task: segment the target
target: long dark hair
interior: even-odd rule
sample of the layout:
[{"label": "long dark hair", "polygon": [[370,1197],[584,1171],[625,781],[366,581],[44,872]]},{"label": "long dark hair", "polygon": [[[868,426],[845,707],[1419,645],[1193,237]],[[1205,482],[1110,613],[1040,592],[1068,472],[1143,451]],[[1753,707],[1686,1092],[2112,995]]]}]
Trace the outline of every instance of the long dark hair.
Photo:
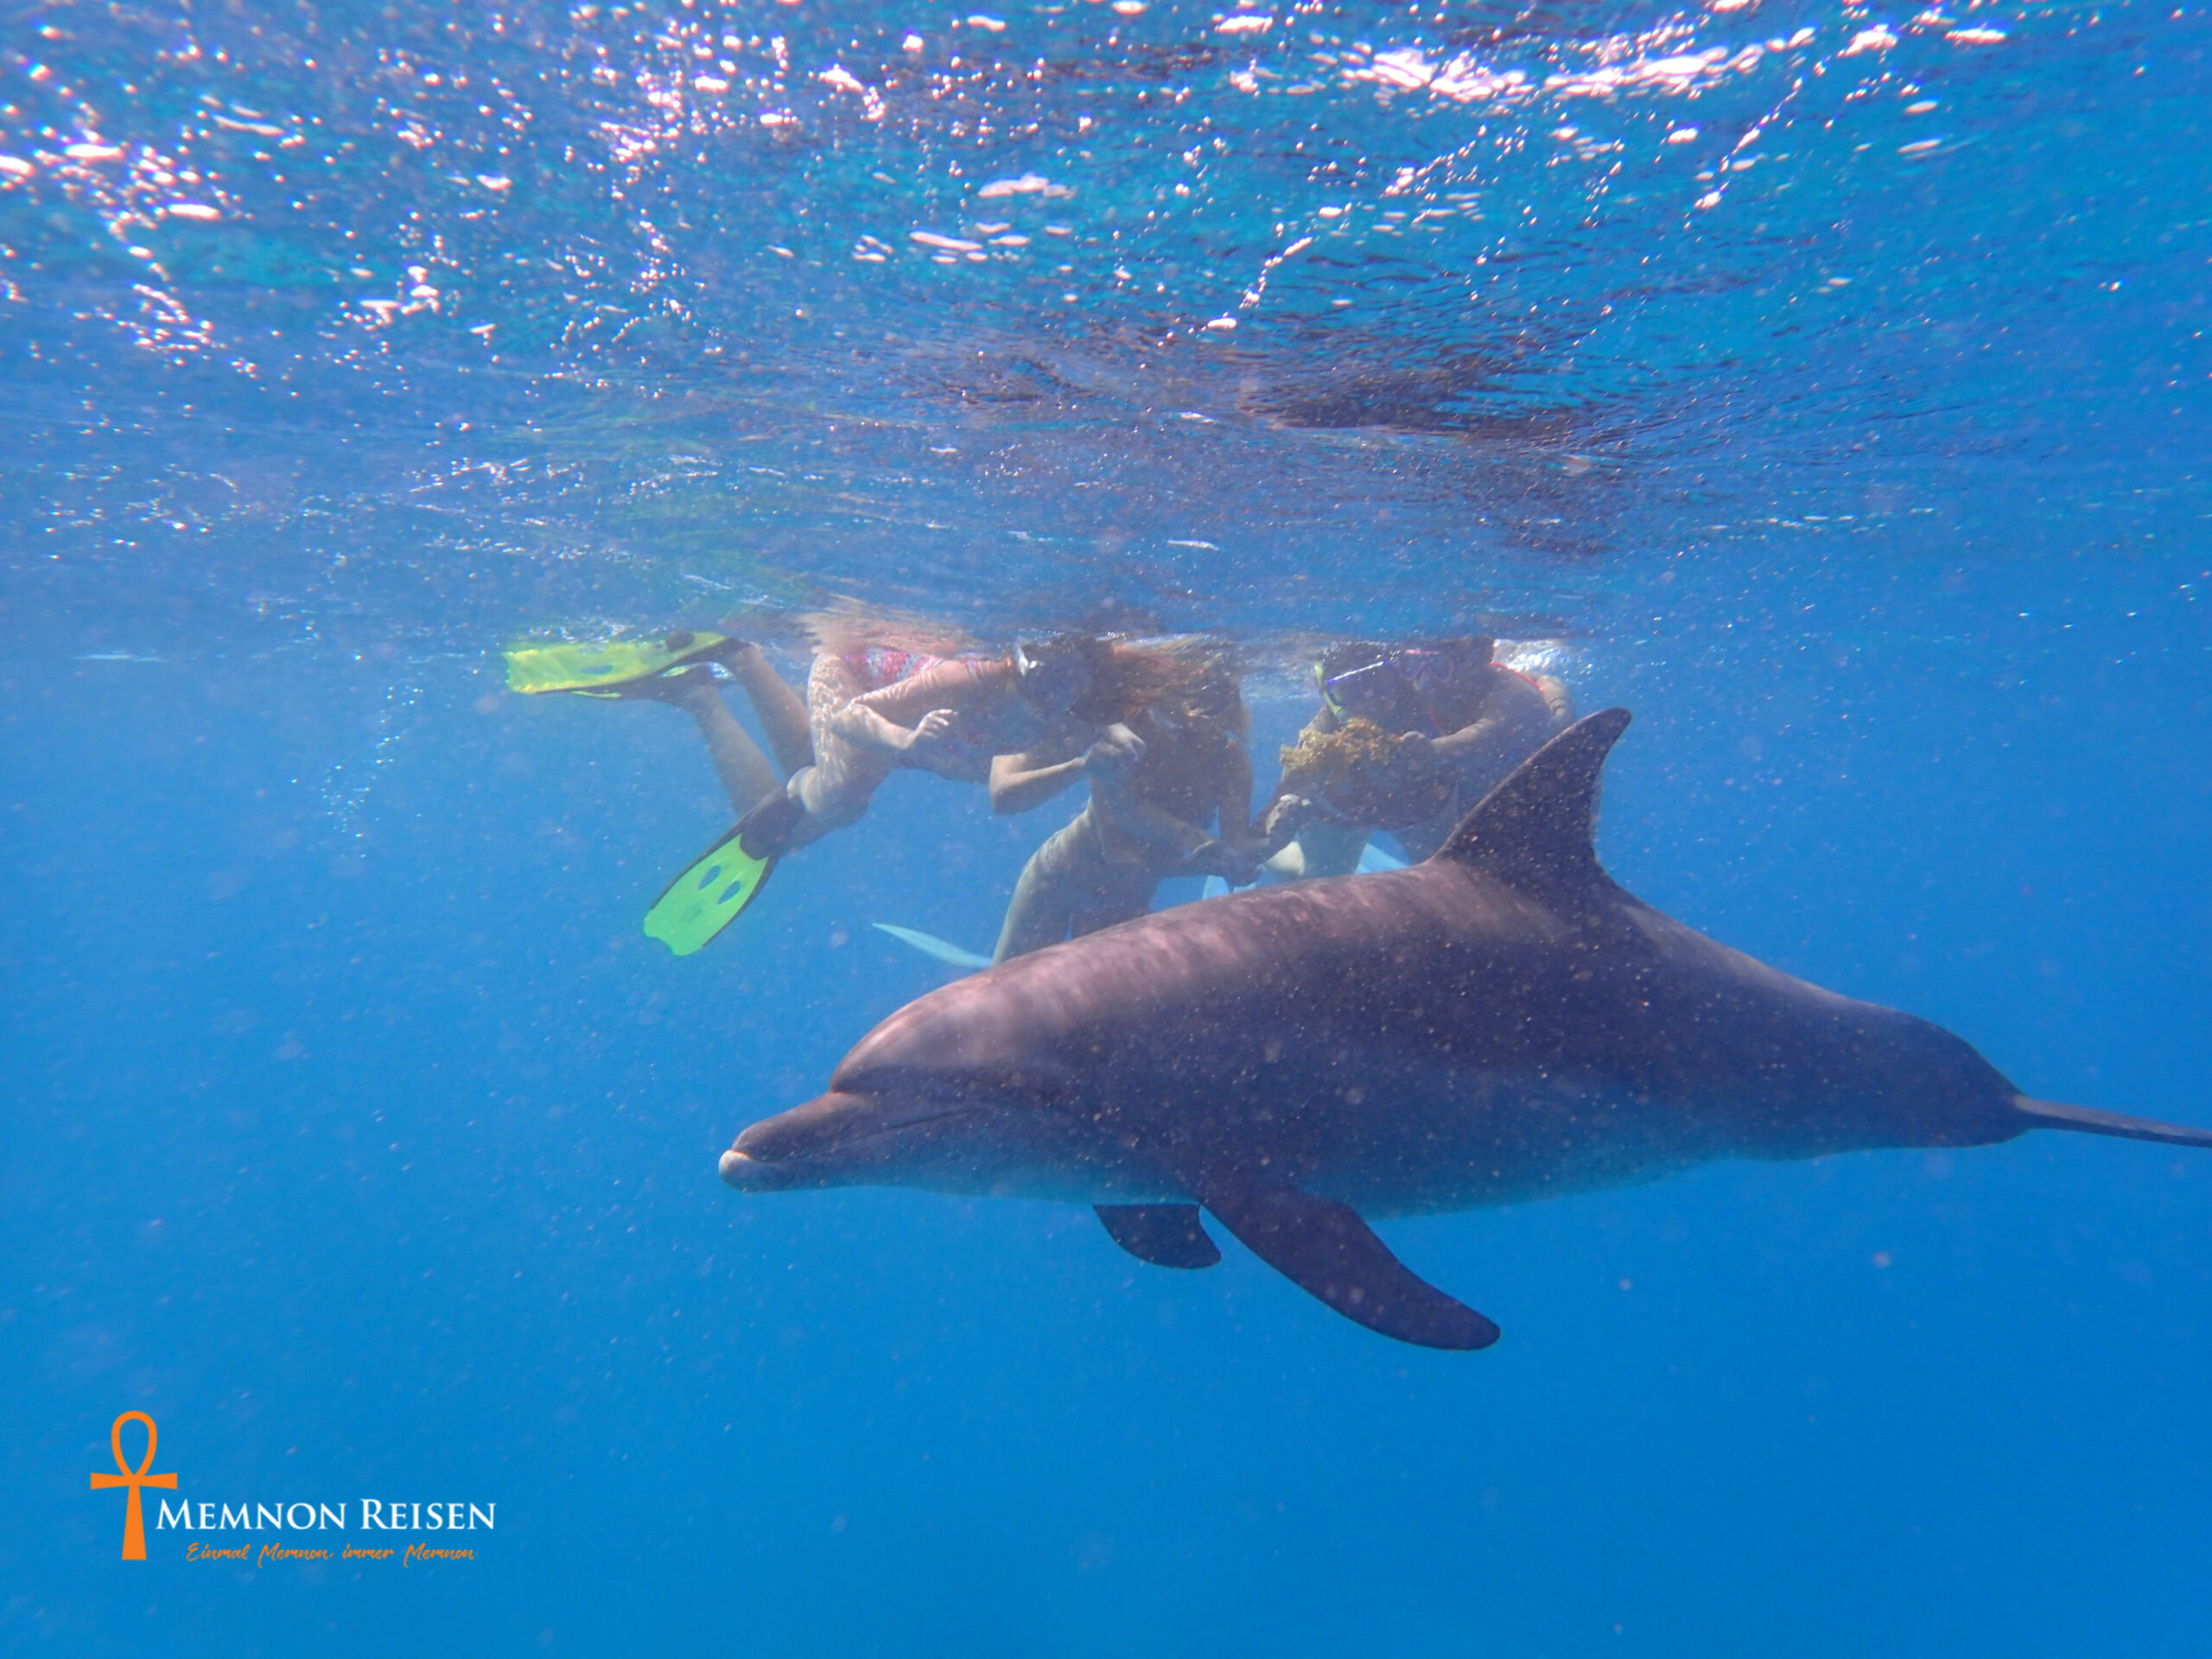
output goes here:
[{"label": "long dark hair", "polygon": [[1098,641],[1092,685],[1071,709],[1077,717],[1096,726],[1128,721],[1155,707],[1185,722],[1215,726],[1243,739],[1249,730],[1249,715],[1241,696],[1238,673],[1230,655],[1198,639],[1144,643],[1109,639]]}]

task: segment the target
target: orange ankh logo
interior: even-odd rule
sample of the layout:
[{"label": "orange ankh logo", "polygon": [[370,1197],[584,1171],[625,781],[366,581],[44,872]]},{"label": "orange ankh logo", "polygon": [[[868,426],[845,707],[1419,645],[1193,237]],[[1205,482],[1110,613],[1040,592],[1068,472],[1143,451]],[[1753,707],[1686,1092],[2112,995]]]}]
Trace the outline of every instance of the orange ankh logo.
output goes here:
[{"label": "orange ankh logo", "polygon": [[[157,1432],[154,1420],[143,1412],[130,1411],[118,1415],[111,1427],[111,1443],[118,1473],[92,1472],[90,1477],[91,1491],[125,1486],[129,1489],[126,1524],[121,1560],[143,1560],[147,1559],[140,1489],[148,1485],[171,1490],[177,1488],[177,1474],[148,1474],[155,1458]],[[121,1439],[124,1424],[135,1420],[144,1424],[148,1436],[144,1458],[134,1472],[124,1457]]]}]

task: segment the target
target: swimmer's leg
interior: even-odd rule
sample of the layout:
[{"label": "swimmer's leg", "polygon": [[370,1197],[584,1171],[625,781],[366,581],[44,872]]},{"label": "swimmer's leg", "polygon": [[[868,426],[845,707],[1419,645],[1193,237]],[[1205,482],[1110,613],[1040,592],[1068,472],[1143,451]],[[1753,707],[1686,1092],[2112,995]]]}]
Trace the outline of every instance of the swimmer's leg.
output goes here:
[{"label": "swimmer's leg", "polygon": [[758,646],[748,642],[734,640],[716,655],[745,692],[764,730],[778,764],[787,775],[812,764],[816,759],[810,728],[809,711],[798,695],[783,680]]},{"label": "swimmer's leg", "polygon": [[1086,818],[1079,817],[1042,844],[1025,865],[1010,902],[993,957],[994,965],[1067,938],[1085,885],[1075,868],[1080,858],[1080,838],[1091,832]]},{"label": "swimmer's leg", "polygon": [[779,853],[807,844],[830,832],[856,822],[864,815],[876,789],[893,768],[889,759],[860,748],[830,729],[835,714],[867,689],[850,665],[832,653],[817,654],[810,676],[806,705],[812,762],[794,771],[786,784],[787,802],[762,804],[753,823],[756,854],[763,849]]},{"label": "swimmer's leg", "polygon": [[784,787],[785,802],[763,802],[754,815],[765,830],[773,818],[774,851],[785,851],[804,846],[829,833],[855,823],[865,815],[875,791],[891,770],[878,757],[832,735],[817,750],[818,760],[795,772]]},{"label": "swimmer's leg", "polygon": [[1069,938],[1079,938],[1148,914],[1160,878],[1147,871],[1137,870],[1117,874],[1108,890],[1096,893],[1074,913],[1069,926]]},{"label": "swimmer's leg", "polygon": [[1025,866],[1007,912],[991,962],[995,965],[1065,939],[1074,912],[1065,896],[1055,891],[1057,884],[1039,869],[1041,850]]},{"label": "swimmer's leg", "polygon": [[647,699],[665,702],[690,714],[697,724],[719,779],[735,813],[741,817],[765,798],[781,791],[783,783],[773,766],[723,702],[709,669],[696,666],[626,685],[621,691],[626,699]]},{"label": "swimmer's leg", "polygon": [[765,799],[740,818],[740,827],[748,833],[748,849],[756,855],[779,855],[809,844],[832,831],[855,823],[864,815],[887,770],[844,741],[830,736],[818,752],[822,759],[795,772],[772,798]]}]

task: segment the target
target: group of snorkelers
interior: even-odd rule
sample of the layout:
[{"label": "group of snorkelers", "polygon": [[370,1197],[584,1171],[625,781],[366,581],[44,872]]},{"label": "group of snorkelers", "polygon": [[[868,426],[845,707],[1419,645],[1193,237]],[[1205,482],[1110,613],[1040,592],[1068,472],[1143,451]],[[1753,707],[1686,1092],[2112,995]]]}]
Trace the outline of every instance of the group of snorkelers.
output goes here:
[{"label": "group of snorkelers", "polygon": [[[514,688],[664,702],[692,715],[737,818],[736,826],[664,893],[645,926],[681,955],[697,949],[742,910],[781,857],[861,818],[878,787],[901,767],[987,787],[996,812],[1026,812],[1082,784],[1087,797],[1071,821],[1037,848],[1018,880],[992,959],[997,962],[1147,913],[1160,880],[1175,876],[1217,877],[1230,887],[1354,872],[1372,835],[1388,830],[1414,860],[1433,852],[1465,810],[1573,717],[1563,684],[1499,663],[1487,637],[1332,645],[1312,665],[1320,704],[1285,758],[1281,780],[1255,816],[1248,712],[1232,658],[1212,645],[1058,633],[1019,644],[1004,655],[934,656],[879,645],[817,653],[802,699],[753,642],[715,632],[677,632],[642,643],[515,649],[507,654]],[[766,742],[765,752],[723,701],[725,679],[744,692]]]}]

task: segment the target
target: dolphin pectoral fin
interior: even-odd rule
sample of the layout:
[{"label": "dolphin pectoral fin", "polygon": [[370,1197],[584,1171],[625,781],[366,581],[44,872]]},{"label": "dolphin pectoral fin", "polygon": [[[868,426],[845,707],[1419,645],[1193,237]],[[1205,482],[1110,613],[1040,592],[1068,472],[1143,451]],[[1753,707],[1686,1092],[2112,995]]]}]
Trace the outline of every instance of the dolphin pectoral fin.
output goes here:
[{"label": "dolphin pectoral fin", "polygon": [[1497,1341],[1501,1331],[1492,1321],[1419,1278],[1396,1258],[1356,1211],[1341,1203],[1283,1187],[1254,1185],[1207,1189],[1201,1193],[1205,1204],[1241,1243],[1295,1284],[1347,1318],[1397,1340],[1433,1348],[1464,1351],[1484,1348]]},{"label": "dolphin pectoral fin", "polygon": [[2016,1109],[2032,1121],[2030,1127],[2068,1130],[2177,1145],[2212,1148],[2212,1129],[2169,1123],[2016,1095],[2012,1102]]},{"label": "dolphin pectoral fin", "polygon": [[1179,1269],[1201,1269],[1218,1263],[1221,1253],[1202,1225],[1198,1206],[1192,1205],[1094,1205],[1101,1222],[1114,1242],[1130,1255],[1152,1265]]},{"label": "dolphin pectoral fin", "polygon": [[871,925],[925,956],[953,966],[979,969],[992,965],[990,957],[965,949],[945,940],[913,929],[881,922],[874,922]]}]

